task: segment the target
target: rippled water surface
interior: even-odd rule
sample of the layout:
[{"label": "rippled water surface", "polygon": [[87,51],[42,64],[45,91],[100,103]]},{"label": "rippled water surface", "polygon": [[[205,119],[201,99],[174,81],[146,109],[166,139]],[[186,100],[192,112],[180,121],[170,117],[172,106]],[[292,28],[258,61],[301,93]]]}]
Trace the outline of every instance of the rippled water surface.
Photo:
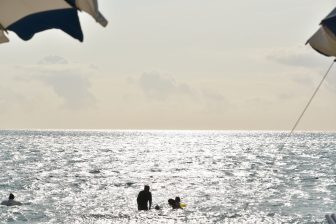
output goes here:
[{"label": "rippled water surface", "polygon": [[[5,223],[325,223],[323,215],[336,211],[336,133],[298,133],[287,139],[287,133],[277,132],[227,132],[185,131],[0,131],[0,196],[4,201],[11,191],[25,205],[13,207],[0,206],[0,222]],[[136,197],[145,184],[150,184],[153,196],[153,204],[164,207],[159,211],[137,212]],[[167,204],[167,200],[179,195],[188,206],[183,210],[171,210]]]}]

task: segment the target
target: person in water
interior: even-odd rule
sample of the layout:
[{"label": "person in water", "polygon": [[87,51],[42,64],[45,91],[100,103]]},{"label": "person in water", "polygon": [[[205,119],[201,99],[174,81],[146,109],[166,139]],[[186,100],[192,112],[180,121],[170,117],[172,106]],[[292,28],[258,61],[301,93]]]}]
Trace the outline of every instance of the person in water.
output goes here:
[{"label": "person in water", "polygon": [[180,201],[181,203],[181,201],[180,197],[176,197],[175,200],[175,205],[177,209],[183,208],[181,206],[181,205]]},{"label": "person in water", "polygon": [[168,199],[168,203],[173,209],[177,209],[175,200],[173,199]]},{"label": "person in water", "polygon": [[174,199],[170,199],[168,200],[168,204],[174,209],[182,209],[183,207],[181,203],[181,201],[180,197],[176,197],[174,201]]},{"label": "person in water", "polygon": [[152,203],[152,195],[150,191],[149,192],[150,188],[148,185],[146,185],[143,191],[140,191],[137,198],[138,210],[147,210],[151,209]]},{"label": "person in water", "polygon": [[3,201],[2,200],[1,205],[12,206],[18,205],[22,205],[22,203],[14,200],[15,196],[11,193],[10,194],[8,200]]}]

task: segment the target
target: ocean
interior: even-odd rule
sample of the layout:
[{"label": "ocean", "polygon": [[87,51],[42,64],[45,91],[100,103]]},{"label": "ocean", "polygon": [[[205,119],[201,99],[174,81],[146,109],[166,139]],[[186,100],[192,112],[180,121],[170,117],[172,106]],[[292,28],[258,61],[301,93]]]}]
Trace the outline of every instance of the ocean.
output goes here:
[{"label": "ocean", "polygon": [[[11,191],[23,205],[10,207],[0,206],[0,223],[231,223],[326,223],[324,214],[336,212],[336,132],[298,132],[289,137],[287,132],[249,131],[152,131],[120,130],[116,131],[84,130],[2,130],[0,134],[0,198],[5,201]],[[153,205],[160,205],[162,210],[137,211],[136,197],[146,184],[150,186],[153,197]],[[172,210],[166,201],[177,196],[188,206],[182,210]]]}]

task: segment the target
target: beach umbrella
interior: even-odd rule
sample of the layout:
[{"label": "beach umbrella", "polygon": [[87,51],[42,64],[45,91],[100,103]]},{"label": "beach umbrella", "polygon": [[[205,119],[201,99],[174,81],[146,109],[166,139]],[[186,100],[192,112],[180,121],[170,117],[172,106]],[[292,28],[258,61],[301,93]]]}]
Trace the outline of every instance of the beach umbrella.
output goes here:
[{"label": "beach umbrella", "polygon": [[336,57],[336,7],[326,18],[322,20],[321,25],[321,26],[317,32],[307,41],[313,49],[326,56],[332,56]]},{"label": "beach umbrella", "polygon": [[83,35],[78,15],[78,11],[83,11],[89,14],[99,23],[103,26],[106,26],[108,22],[98,10],[98,4],[97,0],[0,0],[0,43],[8,42],[9,40],[6,34],[9,31],[14,31],[22,40],[30,40],[36,33],[50,29],[59,29],[63,31],[79,41],[83,41]]},{"label": "beach umbrella", "polygon": [[[310,44],[310,46],[318,52],[326,56],[331,57],[331,56],[336,57],[336,8],[324,18],[320,24],[320,27],[307,42],[306,44]],[[291,135],[298,125],[307,110],[327,77],[331,70],[336,60],[335,58],[331,64],[309,100],[293,127],[290,133]]]}]

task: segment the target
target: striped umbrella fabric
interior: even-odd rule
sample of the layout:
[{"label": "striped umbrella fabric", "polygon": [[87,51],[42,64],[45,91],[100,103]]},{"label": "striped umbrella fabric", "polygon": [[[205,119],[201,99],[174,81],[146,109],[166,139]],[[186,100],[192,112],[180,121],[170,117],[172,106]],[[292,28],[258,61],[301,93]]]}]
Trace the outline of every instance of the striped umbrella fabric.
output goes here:
[{"label": "striped umbrella fabric", "polygon": [[329,57],[331,56],[336,57],[336,7],[326,18],[322,20],[320,29],[306,42],[314,49],[318,52],[324,55]]},{"label": "striped umbrella fabric", "polygon": [[51,29],[59,29],[76,39],[82,42],[84,38],[78,15],[78,11],[83,11],[89,14],[99,23],[103,26],[107,26],[107,21],[98,9],[98,4],[97,0],[0,0],[0,43],[8,42],[9,40],[5,33],[8,31],[14,31],[22,40],[30,40],[36,33]]}]

